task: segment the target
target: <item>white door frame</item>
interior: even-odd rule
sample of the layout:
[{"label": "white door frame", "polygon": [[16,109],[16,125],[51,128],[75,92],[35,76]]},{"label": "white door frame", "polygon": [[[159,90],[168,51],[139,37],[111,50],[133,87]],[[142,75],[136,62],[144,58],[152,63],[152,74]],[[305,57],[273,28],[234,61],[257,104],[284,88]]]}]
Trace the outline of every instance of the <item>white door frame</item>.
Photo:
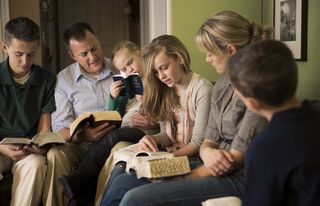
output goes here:
[{"label": "white door frame", "polygon": [[[5,25],[9,19],[9,0],[1,0],[0,3],[0,44],[2,40],[3,42],[4,40],[4,29]],[[5,54],[1,48],[0,53],[0,62],[2,62],[5,58]]]},{"label": "white door frame", "polygon": [[140,20],[141,26],[140,30],[141,38],[141,46],[148,44],[152,39],[160,35],[165,34],[172,34],[172,0],[140,0]]}]

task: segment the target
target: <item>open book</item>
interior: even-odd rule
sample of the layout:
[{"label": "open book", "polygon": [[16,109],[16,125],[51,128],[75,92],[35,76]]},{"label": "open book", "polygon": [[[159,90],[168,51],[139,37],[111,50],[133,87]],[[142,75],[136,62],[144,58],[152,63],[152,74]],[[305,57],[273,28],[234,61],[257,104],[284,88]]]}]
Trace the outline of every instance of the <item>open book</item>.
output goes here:
[{"label": "open book", "polygon": [[190,168],[189,163],[187,156],[183,156],[175,157],[172,153],[166,152],[150,152],[142,151],[144,152],[139,152],[133,157],[128,160],[126,170],[128,173],[131,168],[136,171],[137,178],[145,177],[148,178],[161,178],[175,176],[182,175],[186,174],[190,172]]},{"label": "open book", "polygon": [[30,139],[31,138],[19,137],[7,137],[3,139],[0,143],[1,144],[13,144],[26,145],[35,144],[39,146],[40,147],[47,144],[54,143],[64,143],[66,142],[58,133],[54,132],[48,132],[50,133],[46,133],[38,134],[34,136]]},{"label": "open book", "polygon": [[126,77],[124,74],[117,74],[113,76],[113,80],[116,81],[120,80],[123,82],[124,86],[125,87],[121,90],[119,95],[122,96],[126,96],[131,99],[132,98],[134,98],[136,94],[141,95],[143,94],[143,84],[141,79],[138,73],[133,73]]},{"label": "open book", "polygon": [[111,124],[115,124],[118,127],[122,126],[121,125],[122,119],[120,113],[117,111],[97,111],[93,112],[86,112],[78,116],[70,125],[70,132],[71,138],[75,133],[75,132],[81,128],[86,124],[88,123],[90,127],[95,127],[103,123],[108,122]]}]

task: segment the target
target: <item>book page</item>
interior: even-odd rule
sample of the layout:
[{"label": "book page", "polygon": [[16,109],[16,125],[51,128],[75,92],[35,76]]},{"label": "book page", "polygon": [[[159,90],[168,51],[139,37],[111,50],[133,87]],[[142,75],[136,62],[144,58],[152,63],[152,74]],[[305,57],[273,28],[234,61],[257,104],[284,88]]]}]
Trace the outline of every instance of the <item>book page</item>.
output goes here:
[{"label": "book page", "polygon": [[107,121],[108,121],[113,124],[116,124],[116,126],[120,126],[122,121],[120,113],[117,111],[97,111],[93,112],[86,112],[78,116],[70,125],[70,135],[71,137],[78,128],[80,124],[80,126],[84,123],[88,121],[91,124],[89,125],[94,125],[94,122]]},{"label": "book page", "polygon": [[48,132],[50,133],[45,133],[36,135],[32,138],[32,142],[40,147],[46,144],[53,143],[64,143],[66,142],[58,133],[54,132]]},{"label": "book page", "polygon": [[77,117],[70,125],[70,135],[72,135],[73,134],[77,127],[80,123],[81,122],[85,119],[89,117],[91,114],[91,112],[86,112],[82,114]]},{"label": "book page", "polygon": [[116,163],[120,161],[128,162],[129,159],[133,157],[139,152],[139,148],[138,144],[132,144],[134,145],[130,145],[119,150],[114,153],[114,158],[113,156],[115,163]]},{"label": "book page", "polygon": [[101,121],[105,120],[109,121],[107,120],[114,121],[121,121],[121,116],[119,112],[115,111],[97,111],[92,113],[94,117],[95,121]]},{"label": "book page", "polygon": [[9,138],[4,138],[0,143],[1,144],[23,144],[27,145],[31,143],[31,140],[29,138],[19,137],[7,137]]},{"label": "book page", "polygon": [[173,154],[168,152],[162,151],[157,152],[145,151],[139,151],[139,146],[138,144],[134,144],[123,148],[115,152],[113,157],[115,162],[123,161],[127,162],[131,159],[135,157],[142,157],[145,159],[158,159],[171,157],[175,156]]}]

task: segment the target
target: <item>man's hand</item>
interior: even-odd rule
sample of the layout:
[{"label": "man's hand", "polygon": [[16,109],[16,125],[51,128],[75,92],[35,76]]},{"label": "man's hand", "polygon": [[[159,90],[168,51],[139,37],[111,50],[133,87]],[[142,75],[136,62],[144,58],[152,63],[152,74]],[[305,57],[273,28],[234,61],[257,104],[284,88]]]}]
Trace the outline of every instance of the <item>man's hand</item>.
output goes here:
[{"label": "man's hand", "polygon": [[107,133],[112,130],[116,128],[116,126],[107,122],[95,127],[90,127],[89,124],[86,124],[83,128],[83,134],[80,136],[83,136],[85,141],[97,141],[101,138]]},{"label": "man's hand", "polygon": [[11,158],[12,160],[17,161],[18,161],[24,158],[28,155],[30,154],[30,152],[26,150],[22,147],[18,145],[11,144],[8,144],[4,145],[0,145],[0,153],[5,155]]},{"label": "man's hand", "polygon": [[214,148],[207,147],[201,151],[200,155],[204,163],[204,165],[210,174],[214,176],[219,176],[224,175],[230,172],[233,168],[233,164],[234,160],[233,157],[230,152],[227,151]]},{"label": "man's hand", "polygon": [[148,135],[146,135],[142,138],[141,138],[138,144],[139,146],[139,150],[150,151],[151,151],[155,152],[159,150],[157,144],[155,140],[152,136]]}]

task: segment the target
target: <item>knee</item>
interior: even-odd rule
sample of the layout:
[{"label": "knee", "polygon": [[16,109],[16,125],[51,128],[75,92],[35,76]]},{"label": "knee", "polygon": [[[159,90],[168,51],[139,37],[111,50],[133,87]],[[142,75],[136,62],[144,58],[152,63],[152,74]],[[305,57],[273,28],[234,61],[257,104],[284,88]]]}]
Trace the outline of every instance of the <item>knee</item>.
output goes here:
[{"label": "knee", "polygon": [[145,206],[152,202],[145,201],[146,195],[148,192],[149,191],[145,191],[139,187],[137,187],[132,189],[127,192],[126,192],[121,201],[121,206]]},{"label": "knee", "polygon": [[55,160],[55,159],[59,159],[61,157],[66,156],[65,152],[63,151],[65,151],[65,147],[68,147],[64,145],[60,145],[58,146],[57,146],[50,148],[49,152],[48,150],[46,157],[47,156],[48,161]]},{"label": "knee", "polygon": [[47,166],[46,165],[46,161],[45,156],[41,155],[32,154],[28,155],[26,164],[25,165],[26,171],[37,171],[41,170],[42,171],[46,170]]},{"label": "knee", "polygon": [[54,160],[58,153],[58,149],[55,147],[52,148],[48,151],[46,157],[47,155],[47,158],[48,162],[52,162],[50,161]]}]

